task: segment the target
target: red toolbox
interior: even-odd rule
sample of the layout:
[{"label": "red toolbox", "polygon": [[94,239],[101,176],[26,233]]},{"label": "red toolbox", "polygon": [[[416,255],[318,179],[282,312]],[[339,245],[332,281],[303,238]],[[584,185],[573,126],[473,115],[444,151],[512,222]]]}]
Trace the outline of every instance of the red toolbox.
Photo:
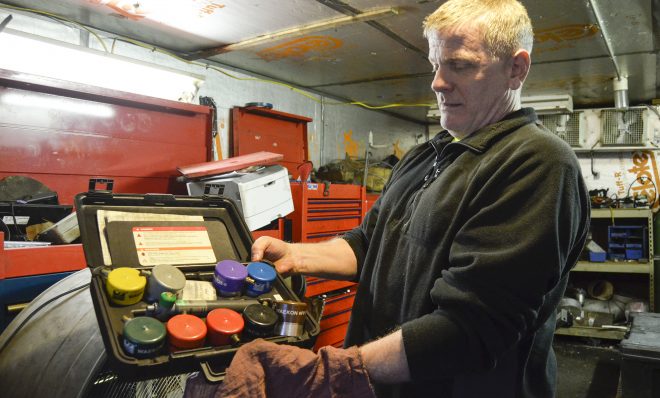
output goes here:
[{"label": "red toolbox", "polygon": [[245,155],[261,151],[278,153],[283,155],[283,159],[277,163],[286,167],[293,179],[298,179],[300,175],[299,166],[308,160],[307,122],[312,122],[311,118],[287,113],[263,107],[253,106],[246,107],[236,107],[232,109],[233,156]]},{"label": "red toolbox", "polygon": [[[173,349],[174,337],[168,334],[168,343],[146,355],[128,354],[124,325],[129,320],[151,314],[145,297],[134,303],[126,303],[124,295],[116,296],[116,289],[111,297],[108,291],[108,273],[120,269],[136,269],[140,274],[151,272],[162,263],[181,271],[188,281],[212,281],[216,261],[231,260],[245,264],[250,260],[251,234],[234,203],[228,199],[215,195],[196,197],[167,195],[113,194],[109,185],[107,190],[93,190],[77,195],[75,202],[86,261],[93,274],[90,289],[102,336],[113,368],[120,374],[134,378],[151,378],[201,369],[209,381],[220,381],[224,376],[224,370],[241,344],[256,337],[242,334],[238,342],[216,346],[210,345],[208,339],[197,348]],[[283,300],[299,302],[300,298],[284,282],[277,274],[270,291],[257,296],[248,297],[243,293],[236,297],[222,299],[232,308],[258,300],[268,308]],[[271,334],[263,337],[270,341],[312,348],[319,331],[319,325],[308,310],[304,317],[304,324],[300,333],[294,336]],[[145,215],[173,215],[201,217],[202,221],[145,221]],[[104,233],[100,232],[99,223],[106,213],[99,212],[114,212],[129,213],[130,221],[111,221],[108,217]],[[204,236],[210,246],[200,246],[198,241],[186,242],[184,229],[193,227]],[[167,229],[143,247],[139,235],[150,228]],[[149,250],[155,250],[149,243],[154,241],[165,250],[175,250],[174,255],[170,252],[157,253],[150,258]],[[193,261],[196,255],[178,251],[193,248],[203,250],[202,256]],[[214,257],[214,261],[200,262],[209,256]],[[160,323],[167,321],[155,313]],[[151,278],[145,288],[150,291]],[[182,264],[183,259],[189,259],[190,263]],[[107,251],[102,248],[104,239]],[[140,257],[147,250],[147,257]],[[107,265],[108,253],[111,264]]]},{"label": "red toolbox", "polygon": [[[363,186],[348,184],[332,184],[291,182],[291,188],[295,211],[286,217],[292,220],[292,235],[294,242],[317,242],[331,239],[358,226],[366,213],[366,190]],[[341,346],[345,335],[357,286],[355,282],[306,277],[307,286],[306,293],[307,297],[321,297],[325,303],[320,323],[322,329],[316,341],[315,350],[325,345]]]}]

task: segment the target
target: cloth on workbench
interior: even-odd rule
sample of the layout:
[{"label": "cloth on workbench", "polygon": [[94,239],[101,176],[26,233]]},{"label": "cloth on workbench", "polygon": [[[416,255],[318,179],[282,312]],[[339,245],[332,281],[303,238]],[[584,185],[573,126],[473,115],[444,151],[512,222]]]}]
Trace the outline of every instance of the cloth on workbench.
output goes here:
[{"label": "cloth on workbench", "polygon": [[191,380],[186,387],[185,397],[201,398],[206,397],[251,398],[330,398],[375,397],[374,393],[357,347],[342,349],[329,346],[321,348],[318,353],[292,346],[276,344],[258,339],[241,347],[235,355],[222,384],[217,386],[214,392],[209,391],[200,377]]}]

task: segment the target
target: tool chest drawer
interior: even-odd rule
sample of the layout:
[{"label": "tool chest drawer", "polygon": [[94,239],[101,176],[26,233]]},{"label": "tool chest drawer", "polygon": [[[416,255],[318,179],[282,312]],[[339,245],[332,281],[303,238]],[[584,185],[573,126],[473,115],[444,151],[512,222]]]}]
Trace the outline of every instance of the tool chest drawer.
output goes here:
[{"label": "tool chest drawer", "polygon": [[294,205],[294,212],[286,217],[292,220],[292,241],[297,242],[316,242],[330,239],[356,227],[361,223],[365,213],[365,201],[366,193],[364,187],[356,185],[344,184],[324,184],[291,182],[291,189]]},{"label": "tool chest drawer", "polygon": [[351,314],[353,304],[355,296],[355,288],[351,288],[339,293],[324,299],[325,303],[320,323],[321,331],[316,339],[315,350],[327,345],[331,345],[340,348],[343,344]]}]

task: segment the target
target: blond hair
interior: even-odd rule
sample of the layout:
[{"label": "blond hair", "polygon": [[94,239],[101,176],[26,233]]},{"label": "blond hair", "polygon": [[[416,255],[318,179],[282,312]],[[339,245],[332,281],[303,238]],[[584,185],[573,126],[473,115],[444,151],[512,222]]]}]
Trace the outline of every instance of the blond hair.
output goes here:
[{"label": "blond hair", "polygon": [[450,28],[455,28],[475,23],[482,28],[482,34],[487,47],[492,55],[499,58],[510,56],[520,49],[524,49],[531,53],[533,42],[533,32],[531,22],[524,6],[516,0],[448,0],[425,19],[423,24],[424,36],[428,38],[432,31],[440,31]]}]

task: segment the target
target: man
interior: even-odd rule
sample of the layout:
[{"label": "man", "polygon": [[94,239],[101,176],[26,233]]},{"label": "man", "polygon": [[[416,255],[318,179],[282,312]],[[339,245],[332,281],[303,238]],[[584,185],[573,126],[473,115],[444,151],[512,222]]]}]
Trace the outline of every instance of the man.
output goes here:
[{"label": "man", "polygon": [[[589,200],[576,157],[565,143],[540,127],[533,109],[521,109],[520,92],[530,68],[533,34],[527,11],[515,0],[448,0],[424,21],[424,31],[429,43],[429,60],[435,72],[432,89],[436,93],[444,130],[428,143],[412,148],[397,165],[380,198],[359,227],[337,239],[317,244],[288,244],[266,236],[257,240],[252,247],[252,260],[270,259],[282,274],[298,273],[360,282],[345,343],[360,348],[322,354],[320,359],[304,350],[274,346],[247,349],[249,358],[269,369],[264,374],[266,391],[291,388],[301,382],[317,387],[327,378],[352,372],[353,380],[335,379],[345,392],[368,377],[379,397],[553,397],[555,390],[556,366],[552,345],[556,307],[566,287],[568,275],[584,245],[589,222]],[[241,379],[233,363],[228,372],[227,389]],[[296,355],[306,358],[300,368],[295,364],[285,371],[278,367],[291,364]],[[246,360],[240,350],[235,362]],[[290,359],[277,361],[280,354]]]}]

